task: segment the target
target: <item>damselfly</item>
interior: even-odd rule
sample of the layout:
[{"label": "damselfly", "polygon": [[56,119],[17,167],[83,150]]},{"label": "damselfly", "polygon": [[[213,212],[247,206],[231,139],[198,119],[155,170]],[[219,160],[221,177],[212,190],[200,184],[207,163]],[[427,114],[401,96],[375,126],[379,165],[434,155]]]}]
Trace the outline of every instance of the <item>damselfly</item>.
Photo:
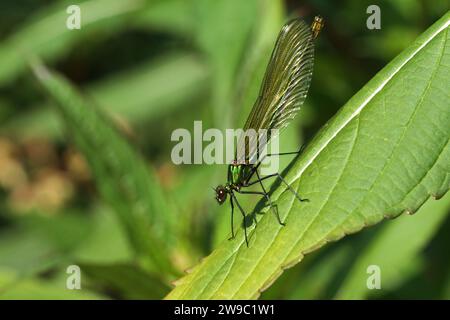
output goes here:
[{"label": "damselfly", "polygon": [[[258,97],[244,126],[244,131],[252,129],[257,131],[265,128],[268,135],[263,141],[268,142],[274,136],[269,133],[274,129],[280,130],[286,127],[295,116],[306,98],[312,76],[314,53],[314,40],[324,25],[322,17],[316,16],[311,27],[307,26],[301,19],[295,19],[285,24],[279,34],[266,71]],[[248,247],[247,232],[245,222],[246,214],[237,199],[235,193],[244,194],[256,194],[264,196],[274,212],[279,224],[285,225],[281,220],[276,206],[274,206],[262,182],[272,177],[278,177],[296,197],[300,201],[304,201],[279,173],[272,174],[262,177],[258,174],[258,169],[263,159],[259,159],[259,152],[264,147],[259,143],[250,143],[246,140],[240,138],[237,147],[238,152],[233,162],[229,165],[227,184],[215,187],[216,199],[219,204],[223,204],[229,194],[231,207],[231,229],[232,233],[231,240],[235,236],[233,224],[234,204],[236,204],[244,219],[245,240]],[[242,189],[256,184],[260,184],[262,191],[247,191]],[[294,154],[300,151],[276,154],[265,154],[267,156]],[[258,159],[256,163],[250,160]],[[255,180],[251,181],[255,175]]]}]

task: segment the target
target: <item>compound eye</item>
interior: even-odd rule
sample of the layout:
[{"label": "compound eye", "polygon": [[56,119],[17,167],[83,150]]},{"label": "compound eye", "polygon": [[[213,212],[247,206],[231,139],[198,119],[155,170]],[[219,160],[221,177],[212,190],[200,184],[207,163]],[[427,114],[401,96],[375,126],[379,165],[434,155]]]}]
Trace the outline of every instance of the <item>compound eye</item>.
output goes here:
[{"label": "compound eye", "polygon": [[218,187],[216,190],[216,200],[221,204],[225,201],[227,197],[227,193],[225,189],[222,187]]}]

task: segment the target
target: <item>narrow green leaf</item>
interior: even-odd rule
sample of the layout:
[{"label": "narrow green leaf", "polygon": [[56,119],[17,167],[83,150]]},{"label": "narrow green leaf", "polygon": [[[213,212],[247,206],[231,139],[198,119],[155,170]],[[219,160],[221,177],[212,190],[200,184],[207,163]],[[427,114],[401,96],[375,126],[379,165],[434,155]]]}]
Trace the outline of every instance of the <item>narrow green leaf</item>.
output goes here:
[{"label": "narrow green leaf", "polygon": [[271,196],[277,205],[282,219],[288,225],[281,227],[267,207],[257,206],[256,211],[264,214],[256,228],[250,228],[250,247],[246,247],[242,230],[237,233],[236,240],[224,242],[185,277],[177,281],[177,287],[166,297],[170,299],[208,299],[213,298],[236,299],[258,298],[260,292],[269,286],[285,269],[298,263],[306,253],[313,251],[330,241],[335,241],[350,233],[354,233],[387,217],[392,218],[404,212],[415,212],[431,195],[437,198],[444,195],[450,184],[450,111],[448,103],[450,98],[449,81],[450,69],[449,12],[419,37],[417,41],[397,57],[381,71],[348,102],[319,132],[301,156],[295,160],[286,175],[286,179],[300,195],[311,200],[307,203],[300,203],[285,186],[278,184]]},{"label": "narrow green leaf", "polygon": [[35,231],[30,231],[23,227],[19,227],[9,232],[2,232],[0,239],[1,244],[0,249],[0,268],[7,268],[13,269],[18,276],[29,275],[35,274],[47,270],[61,262],[61,253],[56,246],[47,239],[43,237]]},{"label": "narrow green leaf", "polygon": [[[143,64],[134,69],[117,74],[83,89],[94,98],[100,107],[109,113],[117,114],[124,117],[133,124],[138,124],[144,119],[148,121],[168,114],[178,108],[191,106],[185,102],[190,101],[205,91],[208,73],[205,67],[193,55],[184,53],[170,56]],[[49,104],[35,106],[32,111],[15,117],[1,127],[0,132],[5,132],[22,137],[44,136],[54,138],[61,132],[61,122]]]},{"label": "narrow green leaf", "polygon": [[155,2],[151,0],[151,5],[145,10],[140,10],[138,14],[136,14],[132,23],[138,27],[145,27],[154,30],[163,30],[166,32],[171,32],[184,35],[182,36],[192,36],[193,29],[195,22],[193,15],[186,13],[191,11],[194,4],[194,1],[178,0],[161,0]]},{"label": "narrow green leaf", "polygon": [[194,33],[196,37],[196,41],[201,49],[206,53],[212,70],[212,103],[214,107],[214,120],[217,127],[226,128],[230,121],[232,108],[230,108],[236,76],[244,53],[251,29],[254,24],[258,11],[258,2],[254,0],[243,1],[237,0],[218,0],[214,1],[200,0],[193,3],[193,14],[196,23]]},{"label": "narrow green leaf", "polygon": [[121,226],[119,220],[110,209],[103,206],[98,206],[90,215],[90,224],[92,231],[70,256],[71,259],[81,264],[115,264],[128,262],[132,260],[132,255],[133,251],[128,242],[125,232]]},{"label": "narrow green leaf", "polygon": [[139,260],[151,269],[157,268],[163,275],[174,272],[168,257],[168,251],[174,240],[171,231],[173,227],[174,218],[162,192],[155,178],[146,164],[136,153],[126,141],[97,109],[94,105],[79,95],[66,79],[48,70],[41,64],[33,61],[32,65],[34,73],[46,90],[55,101],[77,146],[84,154],[96,179],[98,189],[105,200],[111,204],[128,234],[130,241],[138,256]]},{"label": "narrow green leaf", "polygon": [[52,300],[56,299],[61,300],[84,300],[105,299],[106,297],[98,293],[93,292],[87,289],[82,287],[82,290],[70,290],[66,288],[65,278],[61,279],[56,283],[54,283],[40,279],[31,277],[23,278],[19,278],[14,269],[0,268],[0,300]]}]

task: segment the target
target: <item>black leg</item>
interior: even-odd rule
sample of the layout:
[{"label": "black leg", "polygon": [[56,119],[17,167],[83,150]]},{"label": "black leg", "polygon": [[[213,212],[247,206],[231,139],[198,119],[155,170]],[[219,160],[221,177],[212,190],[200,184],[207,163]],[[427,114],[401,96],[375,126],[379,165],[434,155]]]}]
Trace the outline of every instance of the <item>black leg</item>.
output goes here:
[{"label": "black leg", "polygon": [[307,199],[302,199],[298,194],[286,181],[279,173],[275,173],[270,175],[269,175],[257,180],[247,184],[246,186],[250,186],[260,182],[267,179],[277,176],[288,188],[297,198],[297,199],[302,202],[306,201],[304,202],[310,201]]},{"label": "black leg", "polygon": [[[299,150],[300,151],[293,152],[289,152],[273,154],[265,154],[261,160],[254,166],[252,172],[248,178],[247,179],[248,186],[256,183],[260,180],[259,176],[257,173],[258,178],[259,179],[255,181],[250,183],[250,179],[252,178],[254,173],[258,171],[257,170],[261,164],[263,160],[267,157],[274,156],[286,155],[299,154],[303,151],[306,145],[304,143]],[[275,175],[269,175],[271,176],[267,176],[267,177],[271,177]],[[266,177],[262,178],[265,179]]]},{"label": "black leg", "polygon": [[228,239],[230,240],[235,238],[234,229],[234,224],[233,220],[234,212],[234,208],[233,197],[230,197],[231,207],[231,226],[232,236]]},{"label": "black leg", "polygon": [[259,166],[266,157],[275,156],[287,155],[300,154],[304,149],[306,145],[304,143],[299,150],[294,152],[275,153],[271,154],[265,154],[263,157],[258,163],[255,167],[256,168],[260,167]]},{"label": "black leg", "polygon": [[285,226],[285,223],[281,221],[278,210],[278,207],[273,205],[269,195],[268,194],[262,182],[258,172],[259,171],[255,170],[258,180],[259,181],[266,198],[268,201],[270,206],[273,210],[280,225]]},{"label": "black leg", "polygon": [[248,248],[248,244],[247,229],[245,220],[246,216],[246,215],[244,211],[241,206],[237,200],[236,195],[235,197],[234,193],[230,193],[231,197],[235,200],[237,205],[239,209],[242,214],[243,218],[244,231],[246,244]]},{"label": "black leg", "polygon": [[[238,193],[243,194],[252,194],[261,195],[267,197],[268,195],[264,194],[266,193],[255,191],[246,191],[240,190],[242,191],[237,191]],[[257,220],[255,215],[254,217],[255,227],[257,226]]]},{"label": "black leg", "polygon": [[[305,146],[303,144],[299,151],[293,152],[289,152],[274,154],[265,154],[261,160],[254,166],[252,171],[250,175],[249,175],[247,179],[247,184],[249,180],[250,181],[253,176],[262,162],[266,157],[274,156],[287,155],[298,154],[302,152]],[[257,181],[254,182],[250,184],[253,184],[257,182]],[[258,175],[258,180],[260,180],[259,177]],[[250,185],[249,183],[248,185]]]},{"label": "black leg", "polygon": [[[272,209],[280,225],[286,226],[285,225],[285,223],[281,222],[281,220],[279,216],[278,209],[276,205],[273,205],[271,200],[262,183],[261,181],[261,186],[263,190],[263,192],[253,191],[239,191],[239,193],[244,194],[255,194],[262,195],[266,198],[269,203],[270,208]],[[262,179],[259,179],[259,174],[256,172],[257,175],[259,180],[257,181],[257,182],[261,180]],[[256,223],[256,216],[255,218],[255,225]]]}]

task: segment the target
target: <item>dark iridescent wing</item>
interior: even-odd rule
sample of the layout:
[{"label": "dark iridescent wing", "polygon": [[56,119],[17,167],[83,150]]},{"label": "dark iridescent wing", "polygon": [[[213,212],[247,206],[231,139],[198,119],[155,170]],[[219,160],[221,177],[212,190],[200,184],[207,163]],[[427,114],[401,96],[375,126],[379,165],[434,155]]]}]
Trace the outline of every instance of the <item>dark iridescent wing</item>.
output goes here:
[{"label": "dark iridescent wing", "polygon": [[[279,34],[267,68],[259,94],[244,127],[244,131],[251,129],[257,130],[264,129],[270,130],[274,129],[283,130],[295,116],[306,98],[312,76],[314,52],[314,36],[310,26],[306,25],[301,19],[295,19],[285,24]],[[269,130],[267,136],[258,145],[257,140],[262,136],[256,135],[245,138],[241,136],[238,142],[236,160],[240,163],[247,161],[254,163],[266,144],[274,136]]]}]

